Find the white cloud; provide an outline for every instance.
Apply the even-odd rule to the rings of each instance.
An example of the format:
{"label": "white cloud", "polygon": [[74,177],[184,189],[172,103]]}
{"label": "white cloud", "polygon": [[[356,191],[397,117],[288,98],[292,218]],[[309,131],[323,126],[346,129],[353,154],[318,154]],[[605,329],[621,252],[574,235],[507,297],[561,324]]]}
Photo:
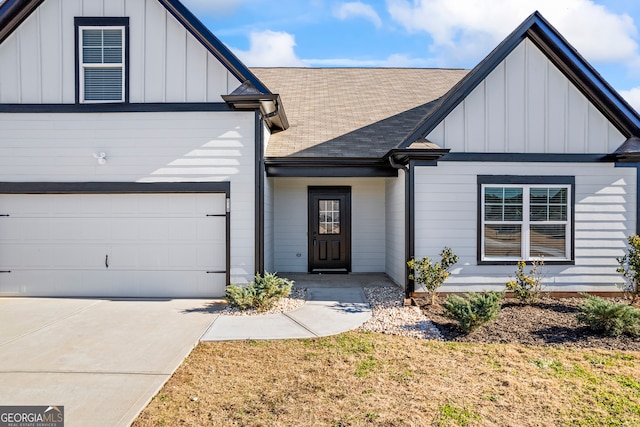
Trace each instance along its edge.
{"label": "white cloud", "polygon": [[428,32],[434,41],[433,52],[442,52],[448,58],[459,59],[469,55],[468,59],[475,61],[479,59],[478,55],[485,55],[529,15],[537,10],[583,55],[590,61],[614,62],[619,61],[630,63],[638,58],[638,32],[631,17],[625,14],[616,14],[590,0],[426,0],[387,0],[387,6],[392,18],[411,32]]}
{"label": "white cloud", "polygon": [[620,91],[620,95],[637,111],[640,112],[640,87],[636,87],[629,90]]}
{"label": "white cloud", "polygon": [[340,4],[334,11],[334,16],[341,20],[345,20],[351,18],[363,18],[371,21],[379,29],[382,25],[382,20],[372,6],[361,2],[348,2]]}
{"label": "white cloud", "polygon": [[288,33],[266,30],[259,32],[252,32],[250,35],[250,47],[248,51],[234,50],[234,52],[242,62],[251,67],[295,67],[306,66],[304,62],[297,57],[294,51],[295,43],[294,36]]}

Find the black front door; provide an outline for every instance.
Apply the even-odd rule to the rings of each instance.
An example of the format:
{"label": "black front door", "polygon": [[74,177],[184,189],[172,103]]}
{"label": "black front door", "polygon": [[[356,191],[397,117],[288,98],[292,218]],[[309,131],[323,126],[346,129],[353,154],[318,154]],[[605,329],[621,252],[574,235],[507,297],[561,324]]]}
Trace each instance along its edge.
{"label": "black front door", "polygon": [[351,187],[308,187],[309,217],[308,234],[309,240],[309,272],[351,272]]}

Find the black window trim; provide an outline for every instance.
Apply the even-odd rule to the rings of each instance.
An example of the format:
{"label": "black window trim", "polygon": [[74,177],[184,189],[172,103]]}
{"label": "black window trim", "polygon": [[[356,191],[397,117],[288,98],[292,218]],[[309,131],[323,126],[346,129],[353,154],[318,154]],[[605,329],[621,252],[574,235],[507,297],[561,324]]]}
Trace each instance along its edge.
{"label": "black window trim", "polygon": [[[129,104],[129,64],[130,48],[129,25],[129,17],[74,17],[74,24],[75,50],[75,103],[85,105],[108,104]],[[124,27],[124,101],[107,101],[95,103],[84,103],[80,98],[80,53],[79,49],[80,43],[80,39],[79,28],[88,26],[107,27],[111,26],[116,27]]]}
{"label": "black window trim", "polygon": [[486,184],[492,184],[551,185],[567,185],[571,187],[570,214],[570,252],[568,260],[544,260],[545,265],[575,265],[575,176],[535,175],[530,176],[524,175],[477,175],[477,234],[476,238],[477,256],[477,265],[516,265],[519,260],[482,260],[482,208],[481,204],[482,198],[482,186]]}

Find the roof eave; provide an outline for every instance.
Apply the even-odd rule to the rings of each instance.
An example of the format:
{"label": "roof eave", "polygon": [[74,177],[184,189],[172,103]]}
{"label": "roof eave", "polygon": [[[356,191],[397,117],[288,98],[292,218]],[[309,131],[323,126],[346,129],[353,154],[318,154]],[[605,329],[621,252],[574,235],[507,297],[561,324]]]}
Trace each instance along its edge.
{"label": "roof eave", "polygon": [[27,18],[44,0],[6,0],[0,7],[0,44]]}
{"label": "roof eave", "polygon": [[379,158],[346,158],[324,157],[300,157],[291,156],[287,157],[265,157],[265,165],[267,176],[272,177],[390,177],[397,176],[397,170],[392,167],[387,160]]}
{"label": "roof eave", "polygon": [[289,128],[289,123],[281,100],[279,94],[252,94],[248,95],[222,95],[223,100],[232,106],[235,110],[252,110],[259,109],[261,113],[272,133],[283,131]]}
{"label": "roof eave", "polygon": [[439,148],[437,149],[430,148],[426,149],[418,148],[399,148],[390,150],[384,158],[386,162],[390,159],[395,163],[403,165],[408,164],[410,160],[417,161],[437,161],[450,152],[450,149]]}

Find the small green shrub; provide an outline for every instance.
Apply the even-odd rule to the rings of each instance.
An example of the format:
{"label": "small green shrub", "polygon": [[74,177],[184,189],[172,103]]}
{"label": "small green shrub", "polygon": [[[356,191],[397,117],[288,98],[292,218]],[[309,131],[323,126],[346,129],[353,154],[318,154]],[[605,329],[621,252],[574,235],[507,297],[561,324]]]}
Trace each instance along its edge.
{"label": "small green shrub", "polygon": [[620,266],[617,270],[618,273],[622,274],[626,281],[621,287],[623,291],[633,305],[640,297],[640,288],[639,284],[640,280],[640,236],[635,234],[627,238],[629,246],[628,253],[622,257],[616,258]]}
{"label": "small green shrub", "polygon": [[280,299],[289,295],[293,284],[293,281],[278,277],[275,273],[271,273],[265,272],[264,276],[256,274],[254,281],[245,287],[234,285],[227,286],[226,291],[226,299],[230,305],[241,310],[245,310],[253,307],[259,311],[265,311],[272,307],[274,303]]}
{"label": "small green shrub", "polygon": [[514,292],[514,296],[521,301],[527,304],[533,304],[537,303],[543,290],[542,277],[542,266],[544,265],[543,261],[533,261],[528,275],[525,272],[526,261],[522,260],[517,263],[516,278],[506,283],[507,290]]}
{"label": "small green shrub", "polygon": [[458,262],[458,257],[450,248],[446,247],[441,251],[441,262],[435,262],[426,256],[420,260],[411,259],[407,264],[410,270],[409,279],[413,280],[427,289],[428,293],[431,297],[431,303],[436,305],[437,299],[437,290],[443,284],[450,274],[448,269]]}
{"label": "small green shrub", "polygon": [[445,316],[457,321],[461,330],[465,333],[469,333],[481,325],[496,318],[499,313],[501,307],[500,303],[504,294],[501,292],[490,291],[492,292],[474,293],[465,294],[465,298],[455,295],[450,295],[442,305],[445,310]]}
{"label": "small green shrub", "polygon": [[251,284],[248,286],[239,286],[232,284],[226,287],[226,292],[225,297],[229,304],[230,305],[237,308],[241,310],[245,310],[250,308],[254,306],[255,296],[255,288]]}
{"label": "small green shrub", "polygon": [[578,321],[585,324],[591,329],[595,331],[604,333],[611,336],[619,336],[625,334],[633,336],[640,336],[640,311],[632,306],[626,304],[616,303],[596,296],[584,294],[586,301],[580,308],[581,312],[577,314]]}

